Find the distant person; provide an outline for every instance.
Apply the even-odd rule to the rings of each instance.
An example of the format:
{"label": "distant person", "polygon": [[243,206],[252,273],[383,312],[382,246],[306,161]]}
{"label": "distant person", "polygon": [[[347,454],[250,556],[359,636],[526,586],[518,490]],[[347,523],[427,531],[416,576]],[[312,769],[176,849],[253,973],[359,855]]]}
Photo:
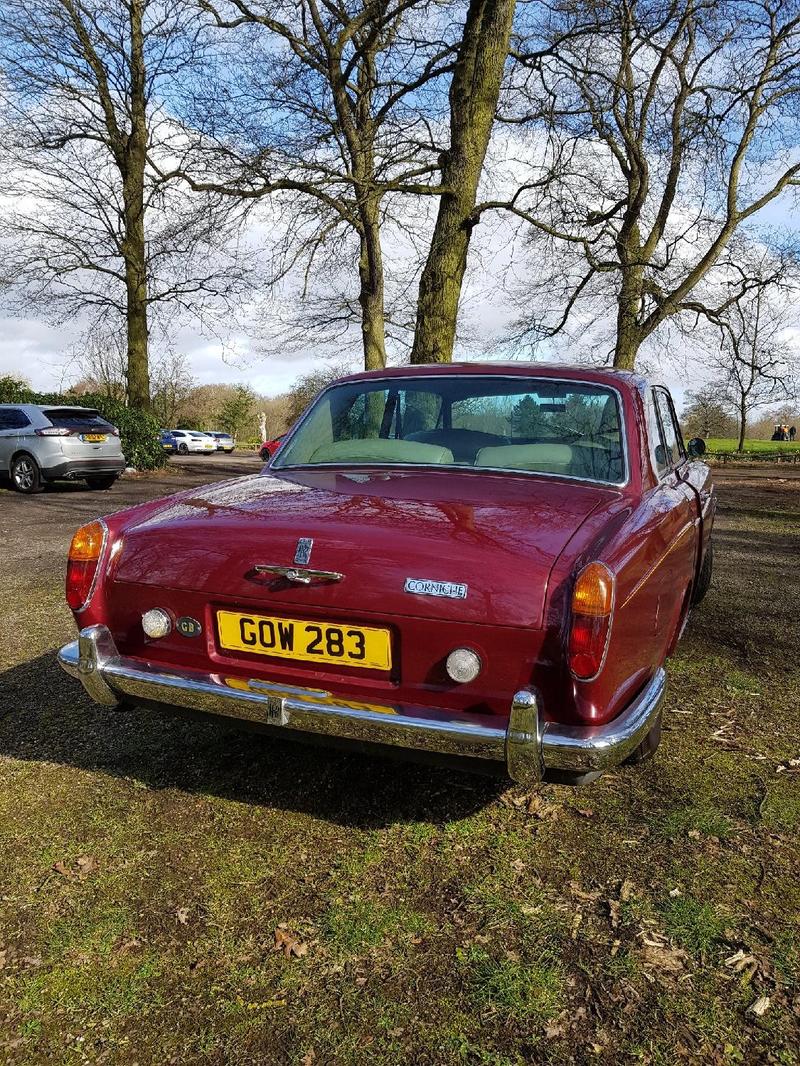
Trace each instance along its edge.
{"label": "distant person", "polygon": [[791,443],[795,441],[797,431],[794,425],[789,428],[789,439]]}
{"label": "distant person", "polygon": [[777,442],[782,440],[782,430],[780,426],[776,426],[774,431],[770,439],[773,442]]}

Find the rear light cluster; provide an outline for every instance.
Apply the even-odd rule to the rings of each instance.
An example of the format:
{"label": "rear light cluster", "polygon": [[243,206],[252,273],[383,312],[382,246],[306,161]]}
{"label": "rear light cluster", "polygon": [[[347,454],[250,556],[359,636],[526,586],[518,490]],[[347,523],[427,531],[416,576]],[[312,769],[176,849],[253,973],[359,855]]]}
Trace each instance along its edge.
{"label": "rear light cluster", "polygon": [[591,680],[598,674],[603,664],[609,639],[614,602],[614,576],[605,564],[593,561],[582,569],[576,579],[572,599],[571,627],[569,641],[569,664],[573,676],[581,680]]}
{"label": "rear light cluster", "polygon": [[70,429],[66,427],[58,427],[54,426],[37,429],[34,431],[36,435],[45,437],[56,436],[62,437],[74,435],[78,436],[90,434],[96,434],[111,435],[119,437],[120,433],[118,427],[109,426],[94,428]]}
{"label": "rear light cluster", "polygon": [[107,536],[107,528],[104,522],[97,520],[80,528],[73,536],[68,555],[66,579],[66,597],[69,607],[74,611],[80,610],[86,606],[93,590],[99,564]]}

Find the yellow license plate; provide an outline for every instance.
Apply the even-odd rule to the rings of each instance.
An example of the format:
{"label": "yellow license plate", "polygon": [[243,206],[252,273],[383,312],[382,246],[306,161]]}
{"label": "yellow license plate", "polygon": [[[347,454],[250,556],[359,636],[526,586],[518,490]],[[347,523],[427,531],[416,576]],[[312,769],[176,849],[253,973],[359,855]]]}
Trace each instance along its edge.
{"label": "yellow license plate", "polygon": [[96,442],[98,443],[106,441],[108,435],[102,434],[83,434],[83,440],[87,442]]}
{"label": "yellow license plate", "polygon": [[382,670],[389,670],[391,666],[390,632],[385,629],[311,622],[303,620],[226,611],[217,611],[217,619],[220,645],[224,649],[284,658]]}

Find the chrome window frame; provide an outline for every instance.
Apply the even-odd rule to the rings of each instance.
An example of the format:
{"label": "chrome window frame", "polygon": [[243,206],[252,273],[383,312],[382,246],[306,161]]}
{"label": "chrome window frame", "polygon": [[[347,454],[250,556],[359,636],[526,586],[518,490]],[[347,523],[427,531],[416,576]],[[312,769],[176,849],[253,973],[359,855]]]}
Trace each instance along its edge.
{"label": "chrome window frame", "polygon": [[272,470],[282,472],[344,468],[355,469],[367,467],[379,469],[418,470],[440,470],[553,478],[615,488],[625,488],[630,481],[629,445],[623,393],[614,385],[591,381],[586,379],[545,377],[528,374],[434,374],[378,377],[366,379],[369,383],[436,380],[451,380],[455,378],[470,380],[482,377],[507,381],[536,380],[555,384],[580,385],[601,389],[613,394],[617,398],[622,449],[623,479],[615,482],[569,474],[501,467],[478,467],[464,464],[384,463],[366,461],[353,463],[336,462],[277,466],[275,462],[319,404],[329,392],[343,384],[356,384],[357,382],[333,382],[323,390],[286,435],[280,447],[275,453],[264,475]]}

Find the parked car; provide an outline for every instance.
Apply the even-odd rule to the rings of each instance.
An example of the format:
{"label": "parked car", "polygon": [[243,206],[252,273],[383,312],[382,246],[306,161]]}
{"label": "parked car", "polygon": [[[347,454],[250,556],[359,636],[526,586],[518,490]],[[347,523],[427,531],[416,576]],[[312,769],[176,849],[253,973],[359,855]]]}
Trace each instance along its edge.
{"label": "parked car", "polygon": [[715,495],[701,439],[684,444],[668,390],[629,373],[512,363],[402,367],[347,377],[323,390],[268,468],[259,474],[185,492],[114,514],[78,529],[69,554],[66,594],[81,636],[60,651],[60,663],[101,704],[140,702],[238,718],[283,735],[332,738],[504,769],[513,780],[559,779],[577,782],[613,766],[650,757],[659,743],[666,661],[710,582]]}
{"label": "parked car", "polygon": [[178,441],[173,432],[168,430],[160,430],[160,441],[164,450],[170,453],[174,453],[178,451]]}
{"label": "parked car", "polygon": [[176,440],[177,450],[180,454],[196,453],[211,454],[216,453],[216,441],[205,432],[190,430],[176,430],[169,431]]}
{"label": "parked car", "polygon": [[209,431],[209,435],[216,441],[216,450],[231,453],[235,450],[235,442],[231,434],[220,431]]}
{"label": "parked car", "polygon": [[284,440],[285,434],[281,434],[276,438],[263,442],[260,448],[259,453],[260,457],[263,462],[268,462],[278,449]]}
{"label": "parked car", "polygon": [[125,460],[121,447],[118,430],[93,409],[66,405],[0,404],[0,473],[9,477],[14,488],[21,493],[31,494],[41,491],[46,483],[57,480],[85,480],[90,489],[109,489],[125,469]]}

